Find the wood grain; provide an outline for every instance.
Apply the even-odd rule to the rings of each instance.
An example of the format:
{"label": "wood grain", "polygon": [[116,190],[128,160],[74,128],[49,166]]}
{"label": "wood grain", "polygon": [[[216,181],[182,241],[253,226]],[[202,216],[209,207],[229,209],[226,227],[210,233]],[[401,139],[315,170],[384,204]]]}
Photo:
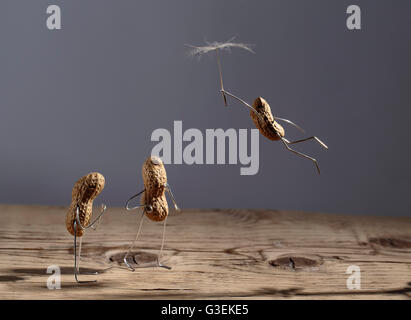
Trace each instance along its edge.
{"label": "wood grain", "polygon": [[[109,208],[97,231],[89,230],[83,240],[81,271],[101,271],[98,276],[81,275],[82,280],[98,279],[97,283],[79,285],[73,279],[73,238],[65,228],[66,207],[0,205],[0,299],[218,299],[222,298],[267,299],[411,299],[411,218],[388,218],[264,210],[184,210],[180,213],[171,212],[168,222],[163,262],[172,267],[172,271],[161,268],[140,268],[133,272],[128,271],[119,262],[135,234],[140,214],[127,212],[119,208]],[[134,253],[137,261],[149,260],[158,250],[161,242],[162,223],[155,223],[146,219],[141,238]],[[45,272],[49,265],[59,265],[62,273],[61,290],[49,290],[45,284],[50,275]],[[348,290],[346,284],[347,277],[346,270],[351,264],[361,267],[361,290]]]}

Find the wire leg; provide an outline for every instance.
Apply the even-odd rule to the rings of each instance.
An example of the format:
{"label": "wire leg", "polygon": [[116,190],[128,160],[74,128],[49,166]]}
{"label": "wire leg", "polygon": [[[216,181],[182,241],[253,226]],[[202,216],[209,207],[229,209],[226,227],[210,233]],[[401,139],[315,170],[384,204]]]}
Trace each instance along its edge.
{"label": "wire leg", "polygon": [[134,240],[131,244],[128,250],[123,259],[123,260],[127,266],[131,271],[135,271],[135,269],[128,263],[127,258],[131,251],[134,246],[135,242],[137,241],[141,231],[143,223],[144,217],[144,211],[140,219],[139,227],[136,236]]}
{"label": "wire leg", "polygon": [[320,169],[318,165],[317,160],[305,154],[300,152],[293,149],[288,146],[288,141],[284,138],[279,135],[281,139],[281,140],[284,145],[289,151],[294,153],[305,158],[309,159],[314,162],[315,165],[318,172],[319,175],[320,173]]}
{"label": "wire leg", "polygon": [[77,251],[77,223],[75,220],[73,225],[74,229],[74,276],[77,283],[90,283],[97,282],[96,280],[90,281],[79,281],[78,278],[78,270]]}
{"label": "wire leg", "polygon": [[163,224],[163,230],[162,241],[159,253],[157,259],[157,263],[159,267],[162,267],[170,270],[171,268],[171,267],[164,265],[160,263],[160,260],[162,256],[165,241],[165,237],[166,225],[167,217],[166,217]]}
{"label": "wire leg", "polygon": [[84,234],[81,238],[80,236],[79,246],[77,262],[77,272],[78,274],[89,275],[97,275],[100,273],[96,272],[80,272],[80,268],[81,256],[82,245],[83,239],[85,235]]}
{"label": "wire leg", "polygon": [[80,273],[80,267],[81,255],[82,243],[83,237],[80,237],[79,245],[78,256],[77,268],[77,272]]}
{"label": "wire leg", "polygon": [[289,142],[291,141],[286,142],[289,144],[294,144],[306,141],[313,139],[317,141],[323,148],[328,149],[328,146],[323,143],[320,139],[315,136],[312,136],[304,139],[293,141]]}
{"label": "wire leg", "polygon": [[77,246],[77,225],[76,220],[73,225],[74,231],[74,243],[73,247],[74,255],[74,273],[76,282],[80,282],[79,281],[77,278],[77,272],[78,268],[77,261],[77,254],[76,250]]}
{"label": "wire leg", "polygon": [[166,217],[163,224],[163,228],[162,241],[160,249],[158,256],[160,258],[161,258],[164,246],[165,240],[165,235],[166,225],[167,217]]}

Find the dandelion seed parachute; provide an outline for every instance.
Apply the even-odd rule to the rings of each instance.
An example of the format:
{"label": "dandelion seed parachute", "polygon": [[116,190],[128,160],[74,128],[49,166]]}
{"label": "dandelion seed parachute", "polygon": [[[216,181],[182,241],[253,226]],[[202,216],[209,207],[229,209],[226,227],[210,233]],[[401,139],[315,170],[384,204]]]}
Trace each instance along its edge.
{"label": "dandelion seed parachute", "polygon": [[188,52],[189,57],[190,56],[196,56],[196,55],[200,56],[219,49],[220,50],[228,50],[228,51],[232,48],[240,48],[248,51],[252,53],[256,53],[252,50],[253,45],[233,42],[234,38],[232,38],[225,42],[206,42],[207,46],[200,46],[186,45],[191,48]]}

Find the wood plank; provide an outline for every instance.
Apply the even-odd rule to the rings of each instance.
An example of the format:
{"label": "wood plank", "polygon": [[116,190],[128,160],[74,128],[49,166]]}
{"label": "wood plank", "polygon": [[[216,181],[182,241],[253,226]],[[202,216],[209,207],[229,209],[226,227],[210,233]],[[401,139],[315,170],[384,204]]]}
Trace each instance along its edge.
{"label": "wood plank", "polygon": [[[97,276],[81,275],[82,280],[99,280],[91,284],[76,284],[73,275],[73,237],[66,231],[64,221],[67,208],[62,207],[0,205],[0,299],[218,299],[222,298],[267,299],[411,299],[411,218],[388,218],[266,210],[184,210],[180,213],[170,213],[166,235],[166,243],[162,262],[171,266],[172,270],[152,267],[136,269],[135,273],[126,270],[120,262],[135,234],[140,214],[127,212],[119,208],[110,208],[96,231],[90,230],[86,233],[83,243],[81,269],[87,271],[101,271]],[[149,222],[146,218],[141,237],[134,251],[137,260],[153,258],[159,248],[161,241],[162,223]],[[346,285],[347,277],[346,270],[351,264],[361,267],[361,290],[349,290]],[[46,285],[49,276],[45,270],[51,265],[61,266],[61,290],[49,290]]]}

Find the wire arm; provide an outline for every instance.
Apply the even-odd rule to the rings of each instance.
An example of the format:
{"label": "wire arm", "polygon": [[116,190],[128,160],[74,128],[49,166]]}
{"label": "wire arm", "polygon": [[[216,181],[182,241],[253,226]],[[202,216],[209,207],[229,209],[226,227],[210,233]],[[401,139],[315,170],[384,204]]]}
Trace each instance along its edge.
{"label": "wire arm", "polygon": [[228,106],[226,97],[224,91],[223,81],[222,70],[220,59],[219,50],[220,49],[216,48],[216,56],[219,73],[220,82],[221,92],[223,97],[224,103],[226,107]]}
{"label": "wire arm", "polygon": [[105,204],[102,204],[102,208],[100,213],[94,221],[86,226],[87,227],[82,226],[81,221],[80,223],[79,211],[79,207],[77,204],[76,211],[76,221],[81,230],[88,230],[86,229],[92,228],[95,230],[93,227],[94,224],[101,219],[103,215],[106,211],[107,208]]}
{"label": "wire arm", "polygon": [[253,111],[255,115],[257,115],[260,120],[264,123],[265,121],[263,117],[250,105],[246,102],[240,98],[232,94],[227,91],[223,90],[220,91],[227,95],[235,99],[244,105],[252,111]]}
{"label": "wire arm", "polygon": [[125,209],[128,211],[134,210],[140,208],[144,208],[147,206],[143,205],[140,205],[133,207],[130,208],[129,205],[130,201],[134,199],[143,193],[144,193],[145,189],[140,192],[134,195],[128,199],[125,205]]}
{"label": "wire arm", "polygon": [[275,120],[277,120],[285,122],[289,124],[290,124],[295,127],[300,131],[303,133],[305,133],[304,129],[303,129],[298,125],[291,121],[287,119],[276,117],[275,116]]}
{"label": "wire arm", "polygon": [[165,187],[171,198],[175,209],[176,211],[180,211],[180,209],[177,204],[173,194],[171,190],[171,188],[167,182],[165,185]]}

